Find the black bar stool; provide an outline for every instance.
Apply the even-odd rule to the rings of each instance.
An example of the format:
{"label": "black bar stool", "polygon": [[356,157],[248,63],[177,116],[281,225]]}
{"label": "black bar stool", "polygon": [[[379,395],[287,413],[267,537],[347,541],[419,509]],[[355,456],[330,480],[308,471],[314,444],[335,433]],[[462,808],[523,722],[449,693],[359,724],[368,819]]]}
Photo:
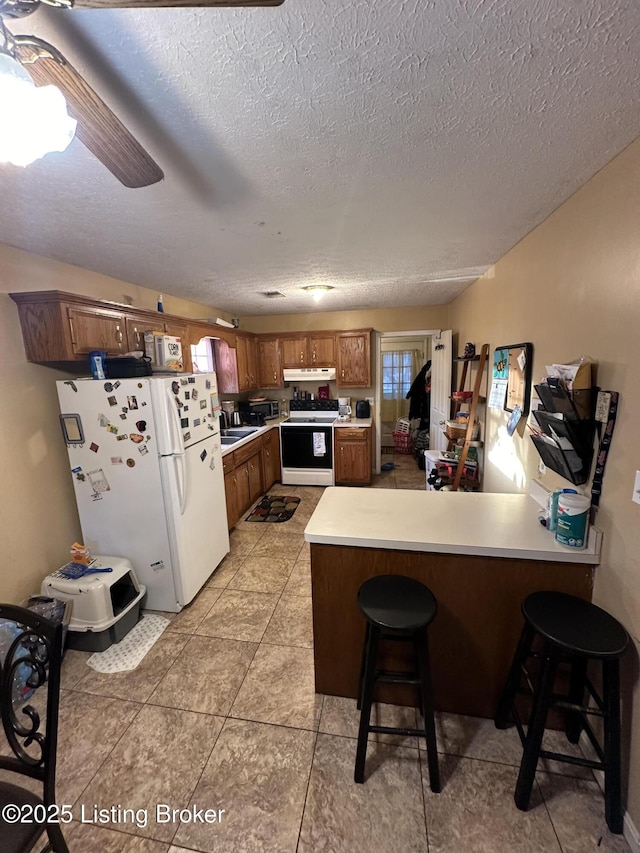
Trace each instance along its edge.
{"label": "black bar stool", "polygon": [[[623,626],[607,612],[589,602],[564,593],[543,591],[530,594],[521,605],[525,623],[495,718],[496,728],[506,728],[513,717],[524,747],[514,798],[518,809],[527,810],[539,757],[605,770],[605,816],[611,833],[623,833],[623,815],[621,799],[619,660],[628,648],[629,638]],[[577,743],[583,728],[594,748],[599,761],[547,751],[541,748],[548,712],[553,706],[566,712],[566,735],[570,742]],[[533,694],[533,704],[526,736],[515,703],[517,693]],[[553,692],[557,669],[560,662],[568,662],[571,668],[568,693],[560,695]],[[602,665],[602,697],[598,694],[587,675],[588,660],[599,660]],[[602,717],[604,726],[604,747],[600,744],[587,718],[586,714]],[[539,657],[541,664],[537,685],[533,687],[526,667],[527,659]],[[537,635],[543,640],[542,652],[536,653],[531,650]],[[597,707],[583,706],[585,688]],[[528,683],[528,688],[521,688],[522,673]]]}
{"label": "black bar stool", "polygon": [[[368,737],[369,732],[426,737],[431,791],[440,792],[440,786],[429,659],[427,629],[437,613],[437,601],[427,587],[413,579],[397,575],[384,575],[375,577],[363,583],[358,592],[358,605],[367,620],[366,634],[361,667],[358,706],[361,711],[354,778],[356,783],[363,783]],[[420,709],[424,720],[424,729],[401,728],[369,725],[375,685],[379,682],[397,684],[413,684],[419,688]],[[377,670],[378,647],[381,639],[414,642],[418,673]]]}

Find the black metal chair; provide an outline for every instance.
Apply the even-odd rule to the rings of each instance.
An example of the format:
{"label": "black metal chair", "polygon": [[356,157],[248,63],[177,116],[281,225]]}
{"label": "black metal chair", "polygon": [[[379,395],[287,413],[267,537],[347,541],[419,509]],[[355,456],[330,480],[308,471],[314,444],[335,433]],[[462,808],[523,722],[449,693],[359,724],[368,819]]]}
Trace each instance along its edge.
{"label": "black metal chair", "polygon": [[29,777],[42,783],[43,793],[41,798],[18,784],[0,781],[0,852],[5,853],[28,853],[46,830],[48,843],[44,850],[59,853],[69,853],[60,825],[68,816],[56,814],[55,783],[60,679],[63,638],[63,626],[22,607],[0,604],[0,713],[5,737],[12,755],[0,755],[0,769],[13,772],[18,777]]}
{"label": "black metal chair", "polygon": [[[629,645],[629,637],[624,627],[607,612],[589,602],[564,593],[541,591],[529,595],[521,605],[525,623],[495,718],[495,727],[502,729],[515,722],[524,749],[514,797],[518,809],[527,810],[539,757],[560,761],[605,771],[605,819],[612,833],[623,833],[623,813],[621,799],[619,661]],[[558,708],[566,713],[566,735],[570,742],[577,743],[583,729],[598,756],[599,761],[542,750],[542,740],[550,708]],[[514,700],[519,693],[533,694],[533,703],[526,735]],[[556,694],[554,689],[559,663],[570,664],[569,688],[567,694]],[[586,674],[588,660],[600,661],[602,668],[602,697]],[[603,718],[604,746],[601,745],[586,716],[593,715]],[[526,661],[536,657],[541,663],[537,683],[533,685]],[[583,705],[586,690],[591,697],[596,707]],[[542,639],[542,651],[534,651],[535,638]],[[523,674],[527,683],[527,688],[520,686]]]}
{"label": "black metal chair", "polygon": [[[361,711],[354,777],[356,783],[363,783],[368,737],[369,732],[422,737],[426,740],[431,791],[440,792],[440,784],[434,716],[433,695],[430,672],[427,629],[437,614],[437,600],[426,586],[410,578],[399,575],[384,575],[372,578],[361,585],[358,594],[358,605],[367,620],[365,643],[363,651],[358,702],[357,706]],[[418,688],[419,703],[424,722],[424,729],[417,729],[370,725],[370,718],[375,686],[378,682],[394,684],[412,684]],[[399,641],[411,641],[414,645],[418,672],[379,671],[376,666],[380,639]]]}

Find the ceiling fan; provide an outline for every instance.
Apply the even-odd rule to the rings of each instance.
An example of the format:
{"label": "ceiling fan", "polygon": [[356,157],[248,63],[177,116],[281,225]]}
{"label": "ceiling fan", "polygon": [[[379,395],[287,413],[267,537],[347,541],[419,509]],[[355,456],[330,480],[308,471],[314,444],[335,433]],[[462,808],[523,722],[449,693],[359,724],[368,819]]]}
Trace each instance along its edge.
{"label": "ceiling fan", "polygon": [[122,184],[131,188],[149,186],[163,179],[164,174],[157,164],[92,88],[55,47],[33,36],[10,34],[3,25],[3,18],[22,18],[37,10],[42,2],[61,9],[86,8],[229,7],[257,7],[282,5],[283,0],[0,0],[0,57],[9,55],[25,68],[37,87],[52,85],[57,87],[66,99],[69,115],[77,121],[76,135],[84,144]]}

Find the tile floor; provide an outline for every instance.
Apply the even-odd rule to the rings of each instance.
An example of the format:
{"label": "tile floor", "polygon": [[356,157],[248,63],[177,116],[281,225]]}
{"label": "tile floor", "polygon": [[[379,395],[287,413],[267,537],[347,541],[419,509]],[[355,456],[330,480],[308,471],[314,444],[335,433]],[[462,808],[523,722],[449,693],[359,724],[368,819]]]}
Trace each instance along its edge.
{"label": "tile floor", "polygon": [[[517,811],[512,799],[521,751],[514,730],[498,732],[490,721],[444,714],[437,721],[443,791],[436,796],[429,789],[425,754],[414,739],[372,735],[363,787],[352,782],[358,718],[354,701],[314,693],[309,549],[302,534],[322,489],[275,487],[274,491],[297,494],[303,499],[294,517],[283,525],[241,522],[231,536],[231,552],[193,603],[177,616],[135,672],[108,676],[97,674],[86,666],[87,653],[69,651],[64,662],[58,780],[58,802],[74,804],[75,822],[65,830],[71,853],[155,853],[261,851],[273,853],[365,852],[483,853],[629,851],[624,839],[608,834],[604,820],[602,795],[590,772],[570,766],[541,768],[528,813]],[[424,476],[410,457],[394,457],[398,468],[377,478],[374,487],[423,488]],[[156,803],[175,809],[225,810],[215,824],[167,818],[166,810],[156,814]],[[416,725],[414,710],[383,705],[375,710],[380,724]],[[92,823],[95,808],[114,810],[114,823]],[[125,815],[117,809],[136,809],[136,815]]]}

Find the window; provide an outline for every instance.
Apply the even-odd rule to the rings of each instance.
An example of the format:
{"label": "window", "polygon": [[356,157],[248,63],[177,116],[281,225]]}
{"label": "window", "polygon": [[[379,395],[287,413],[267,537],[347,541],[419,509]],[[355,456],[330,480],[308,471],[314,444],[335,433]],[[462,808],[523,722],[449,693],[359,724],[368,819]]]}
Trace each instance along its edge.
{"label": "window", "polygon": [[191,350],[192,364],[194,373],[208,373],[213,372],[214,367],[210,342],[210,338],[206,337],[199,341],[197,345],[192,345]]}
{"label": "window", "polygon": [[382,389],[383,399],[389,400],[396,399],[404,399],[410,388],[413,380],[414,364],[414,353],[410,350],[382,352]]}

